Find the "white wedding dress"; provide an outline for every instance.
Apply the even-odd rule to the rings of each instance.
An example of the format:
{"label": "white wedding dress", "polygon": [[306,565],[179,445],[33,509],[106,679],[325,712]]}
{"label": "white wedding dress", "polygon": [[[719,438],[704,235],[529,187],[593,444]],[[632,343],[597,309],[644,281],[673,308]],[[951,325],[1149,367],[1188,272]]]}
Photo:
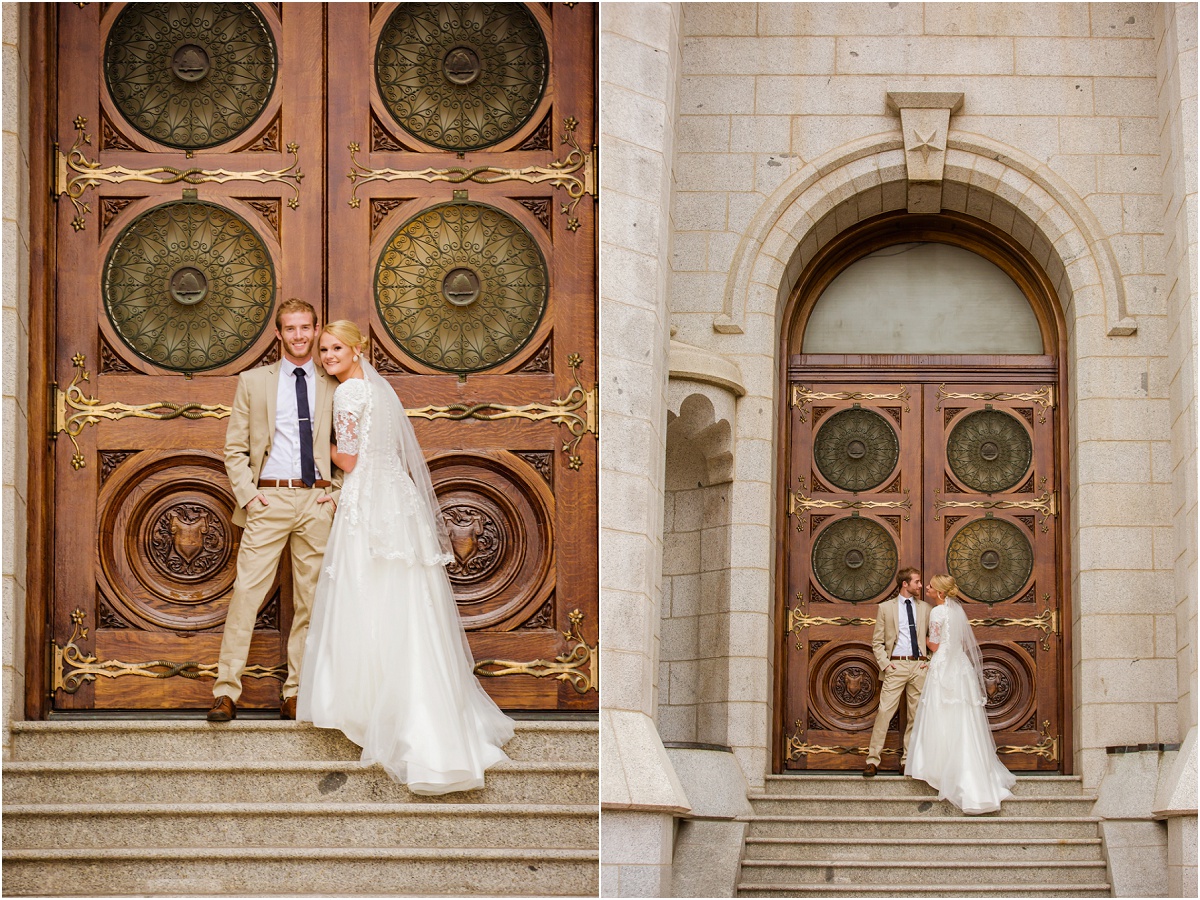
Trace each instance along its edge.
{"label": "white wedding dress", "polygon": [[928,641],[939,645],[931,659],[917,709],[904,774],[926,781],[938,791],[938,799],[947,799],[965,813],[976,814],[998,810],[1002,801],[1010,797],[1017,778],[999,761],[986,714],[981,660],[977,646],[963,608],[952,597],[929,612]]}
{"label": "white wedding dress", "polygon": [[362,764],[380,763],[393,779],[424,795],[482,788],[485,769],[508,758],[501,748],[513,736],[513,723],[485,693],[473,673],[472,659],[444,566],[450,561],[449,542],[433,517],[436,504],[426,465],[395,391],[367,364],[365,379],[349,379],[338,386],[333,399],[338,451],[358,455],[356,466],[345,477],[315,594],[299,687],[297,718],[324,728],[337,728],[362,748]]}

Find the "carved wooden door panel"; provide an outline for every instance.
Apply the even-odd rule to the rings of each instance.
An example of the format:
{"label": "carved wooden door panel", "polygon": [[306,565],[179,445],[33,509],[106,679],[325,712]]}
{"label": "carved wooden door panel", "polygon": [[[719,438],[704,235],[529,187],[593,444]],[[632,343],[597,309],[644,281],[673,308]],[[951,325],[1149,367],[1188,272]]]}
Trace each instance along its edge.
{"label": "carved wooden door panel", "polygon": [[330,248],[330,316],[352,319],[370,328],[371,359],[404,401],[427,457],[456,551],[449,572],[483,685],[503,708],[596,709],[598,697],[592,650],[597,644],[597,461],[594,438],[596,360],[595,211],[593,180],[595,10],[585,4],[335,4],[328,7],[329,43],[341,87],[329,117]]}
{"label": "carved wooden door panel", "polygon": [[[894,595],[897,568],[918,566],[925,580],[947,570],[957,578],[984,657],[988,715],[1004,761],[1011,769],[1057,769],[1062,684],[1058,616],[1059,561],[1052,389],[1045,385],[921,384],[909,383],[796,383],[792,384],[787,538],[784,547],[787,578],[781,762],[785,770],[862,768],[878,702],[878,669],[870,646],[877,604]],[[905,714],[901,709],[891,721],[881,767],[897,767]]]}
{"label": "carved wooden door panel", "polygon": [[[208,704],[240,536],[220,455],[237,372],[277,359],[272,317],[279,300],[296,295],[313,301],[325,320],[351,318],[371,329],[372,359],[402,395],[426,450],[457,553],[450,574],[485,685],[506,708],[595,708],[596,583],[595,328],[595,213],[592,188],[594,10],[538,4],[148,4],[58,6],[58,242],[55,580],[51,613],[53,708],[201,708]],[[241,706],[276,707],[291,605],[286,575],[259,617]]]}
{"label": "carved wooden door panel", "polygon": [[957,384],[925,384],[925,555],[956,579],[982,652],[989,721],[1004,761],[1011,769],[1056,771],[1059,767],[1060,715],[1062,681],[1058,505],[1059,488],[1055,455],[1055,388],[1048,383]]}
{"label": "carved wooden door panel", "polygon": [[[320,68],[303,63],[323,40],[320,7],[289,7],[285,16],[272,4],[92,4],[57,5],[57,165],[56,358],[51,361],[59,389],[55,471],[51,689],[54,709],[202,707],[208,705],[240,536],[230,519],[235,504],[221,463],[226,413],[239,371],[272,359],[276,297],[322,297],[323,197],[299,179],[302,170],[321,172],[323,148],[312,127],[324,118]],[[287,583],[273,588],[252,644],[243,706],[276,707],[291,603]]]}

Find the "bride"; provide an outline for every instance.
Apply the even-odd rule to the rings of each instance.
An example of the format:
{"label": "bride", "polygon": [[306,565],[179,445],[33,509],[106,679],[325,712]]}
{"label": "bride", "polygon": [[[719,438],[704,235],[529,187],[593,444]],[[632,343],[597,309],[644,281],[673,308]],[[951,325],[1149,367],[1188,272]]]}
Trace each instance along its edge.
{"label": "bride", "polygon": [[380,763],[392,778],[419,794],[441,794],[483,787],[485,769],[507,758],[501,747],[514,735],[513,723],[486,694],[473,675],[473,661],[444,566],[453,559],[427,467],[404,409],[392,388],[362,356],[365,339],[353,321],[330,322],[320,333],[319,350],[322,367],[340,381],[334,396],[335,462],[346,474],[316,591],[300,680],[296,717],[324,728],[337,728],[362,748],[362,764]]}
{"label": "bride", "polygon": [[968,815],[998,810],[1002,801],[1010,797],[1017,778],[1000,763],[985,711],[985,693],[981,655],[964,610],[955,598],[959,596],[955,579],[947,574],[931,577],[926,593],[935,606],[929,616],[927,645],[932,654],[915,717],[905,774],[925,781],[938,790],[938,799],[947,799]]}

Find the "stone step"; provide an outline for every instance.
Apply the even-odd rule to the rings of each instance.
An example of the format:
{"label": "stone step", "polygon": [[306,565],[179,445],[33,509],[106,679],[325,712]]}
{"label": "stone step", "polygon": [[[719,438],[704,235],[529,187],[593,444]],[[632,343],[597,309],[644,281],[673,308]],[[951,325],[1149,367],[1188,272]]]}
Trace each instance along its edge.
{"label": "stone step", "polygon": [[829,860],[823,861],[743,860],[739,882],[746,887],[755,884],[853,884],[867,886],[925,885],[932,886],[992,885],[999,883],[1021,883],[1096,884],[1106,880],[1107,869],[1104,861],[920,861],[914,862]]}
{"label": "stone step", "polygon": [[379,846],[403,848],[534,848],[595,849],[598,845],[598,819],[596,806],[513,804],[474,805],[449,800],[438,803],[139,804],[135,803],[101,804],[82,803],[4,805],[4,851],[45,848],[99,849],[108,848],[152,848],[161,846],[167,834],[177,848],[248,847],[338,848]]}
{"label": "stone step", "polygon": [[[339,732],[290,721],[244,719],[222,724],[210,724],[202,719],[169,721],[132,719],[75,720],[12,722],[11,760],[80,761],[114,761],[315,760],[358,761],[362,751]],[[511,759],[596,762],[598,755],[598,725],[597,721],[527,720],[517,722],[515,735],[505,749]]]}
{"label": "stone step", "polygon": [[[830,815],[871,817],[908,816],[940,816],[965,815],[947,800],[939,801],[935,796],[875,796],[827,795],[793,796],[751,795],[749,799],[756,815]],[[1092,797],[1036,796],[1022,796],[1005,800],[998,811],[984,814],[995,817],[1028,816],[1087,816],[1091,811],[1095,801]]]}
{"label": "stone step", "polygon": [[[239,761],[217,760],[170,762],[8,762],[4,768],[4,797],[6,804],[56,804],[83,796],[98,804],[126,802],[135,798],[139,803],[239,803],[251,798],[260,803],[431,803],[446,802],[446,798],[419,796],[391,780],[382,767],[323,760],[301,761]],[[462,804],[541,803],[551,797],[558,804],[587,804],[594,810],[599,794],[599,774],[596,762],[518,760],[503,763],[487,771],[484,789],[453,794],[451,801]]]}
{"label": "stone step", "polygon": [[982,842],[998,839],[1033,838],[1055,839],[1096,838],[1098,818],[1093,817],[967,816],[961,814],[953,816],[908,816],[892,817],[851,815],[841,816],[750,816],[743,819],[749,823],[748,836],[798,838],[820,837],[853,840],[877,840],[967,838]]}
{"label": "stone step", "polygon": [[[867,780],[857,773],[847,775],[806,773],[802,775],[767,775],[762,794],[774,796],[804,796],[812,794],[862,796],[936,796],[937,791],[921,780],[883,773]],[[1013,791],[1014,797],[1033,795],[1042,796],[1086,796],[1081,777],[1054,775],[1018,775]]]}
{"label": "stone step", "polygon": [[495,849],[443,850],[357,847],[337,849],[264,848],[186,849],[17,850],[4,853],[3,876],[5,896],[44,895],[51,884],[55,894],[172,896],[271,895],[344,896],[348,895],[551,896],[597,896],[599,858],[596,850]]}
{"label": "stone step", "polygon": [[[905,857],[913,861],[934,860],[973,861],[985,858],[989,861],[1021,860],[1025,861],[1060,860],[1103,861],[1102,842],[1098,837],[1084,838],[1016,838],[992,839],[983,847],[977,840],[962,838],[914,839],[905,835],[903,843]],[[845,839],[819,837],[797,838],[775,838],[754,837],[746,839],[746,859],[825,860],[876,860],[889,858],[895,853],[896,839]]]}
{"label": "stone step", "polygon": [[737,897],[803,897],[826,898],[839,896],[852,897],[920,898],[935,897],[1000,897],[1005,898],[1028,897],[1048,898],[1065,897],[1111,897],[1111,885],[1106,882],[1087,885],[1065,884],[1055,882],[1042,884],[1014,884],[1006,882],[982,886],[956,885],[943,887],[921,886],[910,889],[881,885],[783,884],[764,885],[738,884]]}

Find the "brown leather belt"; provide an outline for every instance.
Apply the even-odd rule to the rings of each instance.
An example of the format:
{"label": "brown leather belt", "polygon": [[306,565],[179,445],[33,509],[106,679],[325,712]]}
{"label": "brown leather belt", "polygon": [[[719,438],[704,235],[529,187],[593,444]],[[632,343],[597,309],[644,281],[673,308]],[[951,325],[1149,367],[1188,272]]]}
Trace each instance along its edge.
{"label": "brown leather belt", "polygon": [[928,658],[917,656],[894,656],[890,658],[893,661],[924,661]]}
{"label": "brown leather belt", "polygon": [[[273,479],[260,479],[257,485],[260,488],[306,488],[308,487],[302,479],[281,480]],[[327,488],[331,486],[331,482],[327,480],[316,480],[311,487],[315,488]]]}

